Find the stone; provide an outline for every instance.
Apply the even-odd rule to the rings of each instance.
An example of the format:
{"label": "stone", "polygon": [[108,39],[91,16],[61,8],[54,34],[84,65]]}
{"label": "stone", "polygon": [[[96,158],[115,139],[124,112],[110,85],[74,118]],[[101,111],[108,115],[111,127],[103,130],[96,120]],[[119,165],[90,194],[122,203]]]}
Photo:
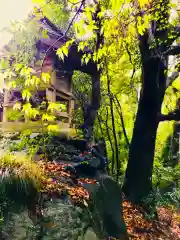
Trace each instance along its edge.
{"label": "stone", "polygon": [[122,193],[121,188],[112,178],[107,175],[99,175],[97,178],[99,182],[99,186],[97,186],[91,194],[92,203],[91,208],[91,213],[95,223],[94,224],[94,228],[96,232],[100,232],[106,235],[103,237],[107,237],[111,236],[115,238],[126,240],[128,239],[126,227],[123,217],[122,206]]}
{"label": "stone", "polygon": [[82,236],[78,237],[78,240],[99,240],[99,239],[95,233],[91,228],[88,228],[84,236]]}
{"label": "stone", "polygon": [[28,240],[37,239],[37,235],[41,235],[41,240],[62,240],[66,239],[68,240],[77,239],[81,234],[82,236],[83,223],[86,224],[82,218],[84,214],[83,210],[78,207],[76,207],[69,203],[67,203],[61,200],[57,200],[55,201],[49,201],[47,206],[44,212],[44,220],[41,224],[45,227],[43,233],[39,234],[40,228],[38,225],[34,227],[31,221],[28,217],[27,210],[20,213],[13,213],[9,218],[7,224],[2,225],[2,232],[6,240]]}

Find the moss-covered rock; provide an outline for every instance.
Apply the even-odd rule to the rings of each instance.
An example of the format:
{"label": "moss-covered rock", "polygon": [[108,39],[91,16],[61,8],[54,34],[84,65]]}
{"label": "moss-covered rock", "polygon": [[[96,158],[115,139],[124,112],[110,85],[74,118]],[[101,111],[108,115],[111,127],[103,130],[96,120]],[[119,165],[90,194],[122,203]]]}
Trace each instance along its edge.
{"label": "moss-covered rock", "polygon": [[73,206],[70,202],[66,202],[59,199],[57,199],[52,201],[48,201],[44,210],[44,215],[42,220],[34,227],[31,221],[28,217],[27,211],[25,211],[20,214],[15,213],[10,215],[6,224],[1,225],[3,238],[7,240],[30,240],[34,239],[49,240],[73,240],[78,239],[79,236],[83,235],[83,230],[89,223],[89,219],[86,211],[79,207]]}

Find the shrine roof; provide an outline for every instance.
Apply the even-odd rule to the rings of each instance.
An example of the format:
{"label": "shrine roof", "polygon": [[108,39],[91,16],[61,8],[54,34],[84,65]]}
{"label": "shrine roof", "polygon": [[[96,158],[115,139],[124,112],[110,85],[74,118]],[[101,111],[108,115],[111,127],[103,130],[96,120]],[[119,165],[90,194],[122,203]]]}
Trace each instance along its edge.
{"label": "shrine roof", "polygon": [[[42,28],[42,30],[46,30],[47,32],[48,38],[46,38],[40,37],[40,41],[48,46],[52,46],[53,44],[53,48],[58,48],[67,41],[70,40],[65,36],[64,35],[64,31],[63,31],[60,29],[54,24],[46,17],[42,17],[44,18],[40,19],[40,23]],[[59,38],[61,38],[58,42],[54,44],[54,42]]]}

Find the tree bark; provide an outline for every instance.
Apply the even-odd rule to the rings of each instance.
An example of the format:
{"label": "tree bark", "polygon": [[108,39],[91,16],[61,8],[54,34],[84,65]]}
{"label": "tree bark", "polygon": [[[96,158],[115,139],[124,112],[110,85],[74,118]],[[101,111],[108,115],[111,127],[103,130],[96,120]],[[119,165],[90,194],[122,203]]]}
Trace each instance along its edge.
{"label": "tree bark", "polygon": [[125,138],[127,147],[129,148],[129,144],[130,146],[129,141],[127,134],[124,122],[124,119],[121,105],[116,95],[115,98],[115,99],[118,105],[118,108],[116,105],[116,108],[120,117],[121,122],[122,126],[123,133]]}
{"label": "tree bark", "polygon": [[[168,55],[162,57],[163,53],[166,52],[169,47],[167,42],[168,36],[168,24],[170,7],[169,9],[169,0],[160,1],[160,8],[156,8],[156,14],[159,14],[159,19],[151,21],[151,29],[147,29],[142,35],[139,35],[139,47],[141,56],[142,68],[142,85],[136,118],[133,131],[133,134],[130,146],[128,163],[123,186],[123,190],[127,197],[129,197],[132,202],[140,203],[143,198],[148,196],[148,195],[152,189],[152,176],[154,157],[156,136],[159,123],[158,116],[161,112],[161,108],[166,88],[168,61]],[[152,36],[155,40],[155,45],[151,46]],[[139,14],[143,17],[143,11]]]}
{"label": "tree bark", "polygon": [[97,114],[98,124],[99,122],[99,127],[101,134],[101,138],[105,138],[104,137],[103,129],[101,123],[102,125],[102,120],[100,116]]}
{"label": "tree bark", "polygon": [[90,104],[87,104],[87,106],[84,106],[84,123],[82,126],[82,127],[84,130],[84,137],[88,142],[92,136],[93,132],[94,121],[95,121],[97,114],[97,112],[100,107],[100,73],[98,70],[92,77],[92,91],[91,100]]}
{"label": "tree bark", "polygon": [[123,188],[123,190],[127,197],[129,197],[131,201],[135,202],[139,202],[145,197],[149,194],[152,188],[152,175],[154,156],[156,136],[159,121],[158,120],[158,114],[161,110],[162,101],[164,97],[166,80],[165,71],[167,67],[167,58],[163,61],[160,59],[151,57],[153,58],[144,58],[142,62],[142,75],[143,87],[141,93],[138,109],[134,126],[133,135],[129,151],[129,158]]}
{"label": "tree bark", "polygon": [[106,66],[107,81],[108,97],[109,95],[110,108],[111,114],[112,128],[114,140],[115,147],[116,167],[117,169],[116,174],[116,180],[118,181],[121,171],[121,167],[120,163],[119,154],[118,142],[116,134],[115,119],[114,115],[113,102],[114,104],[113,99],[113,97],[111,92],[110,79],[108,74],[107,63]]}
{"label": "tree bark", "polygon": [[106,122],[105,120],[106,126],[106,130],[109,142],[110,142],[112,153],[112,158],[111,171],[112,175],[114,175],[114,171],[115,159],[115,153],[113,144],[111,138],[109,130],[108,121],[109,116],[108,112],[108,108],[106,106]]}

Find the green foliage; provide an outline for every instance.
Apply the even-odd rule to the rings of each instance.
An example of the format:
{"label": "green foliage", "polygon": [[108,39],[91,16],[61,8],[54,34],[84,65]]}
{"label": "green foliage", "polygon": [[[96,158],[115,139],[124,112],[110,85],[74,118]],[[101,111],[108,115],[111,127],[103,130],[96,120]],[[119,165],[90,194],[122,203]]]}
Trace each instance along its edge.
{"label": "green foliage", "polygon": [[180,201],[180,189],[175,187],[171,189],[171,190],[164,193],[162,193],[162,189],[158,188],[151,193],[148,197],[143,200],[143,206],[144,206],[146,210],[145,215],[146,218],[152,220],[152,219],[156,219],[157,221],[157,208],[160,207],[165,207],[169,209],[174,210],[179,209],[180,205],[179,203]]}
{"label": "green foliage", "polygon": [[179,176],[180,169],[180,165],[178,165],[174,168],[170,167],[164,167],[161,165],[156,163],[153,174],[153,186],[154,186],[153,190],[149,196],[143,200],[143,204],[147,210],[146,217],[151,219],[157,217],[156,213],[157,207],[167,207],[172,209],[173,210],[175,208],[179,209],[180,205],[180,174]]}
{"label": "green foliage", "polygon": [[9,147],[10,152],[17,151],[27,150],[28,155],[31,155],[29,156],[34,157],[35,153],[37,152],[39,148],[42,144],[42,139],[39,143],[39,141],[35,141],[32,137],[31,139],[30,136],[32,133],[30,130],[26,130],[22,132],[19,137],[20,139],[18,143],[12,143]]}
{"label": "green foliage", "polygon": [[163,189],[167,188],[168,186],[173,184],[174,185],[179,185],[180,181],[179,170],[180,172],[180,165],[176,165],[175,167],[164,167],[159,163],[154,166],[154,171],[153,178],[154,186],[157,186]]}
{"label": "green foliage", "polygon": [[[101,105],[94,128],[94,135],[97,139],[103,137],[106,142],[107,150],[110,161],[110,166],[113,166],[114,156],[117,150],[120,154],[121,168],[123,174],[126,167],[128,155],[128,145],[123,129],[123,123],[126,130],[127,137],[130,142],[132,135],[133,127],[138,105],[138,96],[137,92],[141,86],[141,62],[139,46],[139,38],[145,35],[147,31],[149,32],[152,21],[160,22],[158,31],[165,30],[169,27],[173,28],[179,20],[178,16],[174,21],[169,21],[167,16],[171,8],[177,8],[166,1],[158,1],[151,5],[152,2],[147,0],[140,0],[132,3],[132,1],[122,1],[112,0],[108,1],[97,1],[98,4],[86,4],[67,34],[72,40],[68,41],[55,52],[62,61],[68,56],[70,48],[74,42],[78,44],[78,52],[82,51],[87,48],[89,51],[83,54],[82,61],[82,65],[86,65],[91,61],[97,64],[97,68],[101,70]],[[25,104],[16,103],[10,119],[13,121],[23,115],[30,120],[40,119],[42,132],[46,132],[45,127],[50,131],[57,132],[57,125],[55,125],[56,115],[57,110],[64,111],[65,106],[47,101],[36,107],[32,106],[31,101],[32,97],[41,87],[45,88],[49,84],[51,76],[47,73],[42,73],[41,77],[34,76],[31,68],[27,67],[34,58],[35,51],[34,44],[39,36],[39,26],[34,22],[44,14],[54,23],[62,29],[67,29],[70,20],[77,10],[80,4],[76,1],[50,1],[47,5],[45,0],[35,0],[41,8],[41,14],[35,9],[35,17],[26,28],[27,21],[21,24],[17,23],[13,24],[10,30],[13,33],[17,32],[15,40],[7,54],[8,58],[1,61],[1,68],[9,67],[9,61],[12,56],[15,58],[15,64],[2,74],[6,82],[12,88],[17,87],[22,90],[22,94]],[[73,77],[77,108],[74,113],[74,120],[77,128],[83,123],[82,109],[83,104],[90,101],[91,95],[91,81],[88,75],[82,74],[76,72]],[[164,182],[168,183],[172,181],[172,173],[174,169],[163,168],[163,163],[162,154],[166,139],[172,134],[173,122],[164,122],[159,125],[156,141],[155,164],[165,177],[169,176],[169,180],[161,179],[161,184]],[[176,108],[176,101],[179,96],[179,92],[173,93],[173,87],[179,89],[179,79],[177,79],[166,91],[161,112],[165,114]],[[159,37],[156,39],[150,36],[148,40],[149,47],[153,50],[154,57],[159,53],[154,50],[156,46],[158,50],[161,44],[167,44],[167,41],[174,39],[176,33],[172,31],[168,31],[168,35],[166,39]],[[22,145],[16,146],[18,149],[27,147],[33,151],[36,151],[38,145],[46,144],[46,139],[41,143],[34,142],[28,137],[22,136]],[[118,149],[115,149],[115,141],[112,126],[112,120],[110,104],[110,99],[113,99],[113,109],[115,120],[116,137],[118,142]],[[98,47],[97,36],[104,40]],[[154,183],[156,186],[158,173],[154,174]],[[109,94],[107,83],[109,79],[111,90]],[[42,34],[45,39],[48,36],[45,30]],[[168,68],[168,74],[172,71]],[[121,118],[123,115],[123,122]]]}
{"label": "green foliage", "polygon": [[[43,101],[38,105],[33,101],[33,97],[37,92],[38,90],[46,88],[49,85],[51,76],[47,73],[42,73],[41,78],[39,78],[33,74],[33,70],[22,63],[23,64],[15,64],[15,72],[14,69],[10,71],[4,73],[5,79],[9,85],[9,86],[13,91],[13,88],[17,88],[22,91],[22,95],[23,103],[17,102],[14,104],[13,109],[9,109],[8,114],[8,120],[13,121],[20,120],[24,118],[30,121],[39,119],[41,123],[43,130],[45,124],[49,131],[57,132],[59,130],[57,124],[55,123],[56,117],[60,111],[65,111],[66,109],[65,105],[59,103],[48,101],[47,100]],[[12,71],[13,73],[13,79],[12,76]],[[32,106],[35,104],[37,106]]]}
{"label": "green foliage", "polygon": [[[46,132],[48,131],[41,133],[43,134],[35,134],[33,137],[33,133],[29,130],[26,130],[21,133],[19,137],[19,142],[17,143],[18,142],[13,143],[13,140],[9,146],[10,153],[11,152],[19,152],[26,151],[27,155],[28,154],[33,160],[38,152],[39,153],[41,157],[46,158],[49,160],[58,160],[63,158],[65,160],[70,160],[71,157],[75,154],[79,154],[79,152],[73,147],[68,145],[62,141],[61,142],[61,138],[64,139],[69,138],[58,132],[58,134],[53,132],[54,131]],[[60,137],[58,138],[60,139],[56,139],[56,136]]]}
{"label": "green foliage", "polygon": [[23,119],[23,113],[19,111],[16,109],[9,109],[7,112],[7,120],[10,121],[15,121]]}

